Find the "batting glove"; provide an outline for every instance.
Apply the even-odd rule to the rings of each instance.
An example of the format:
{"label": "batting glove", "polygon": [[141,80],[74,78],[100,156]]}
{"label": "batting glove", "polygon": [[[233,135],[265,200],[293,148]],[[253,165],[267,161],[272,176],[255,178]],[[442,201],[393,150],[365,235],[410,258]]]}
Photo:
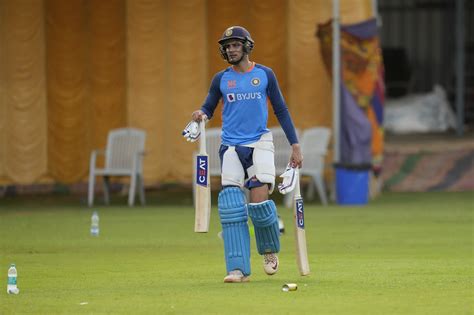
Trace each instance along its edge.
{"label": "batting glove", "polygon": [[200,134],[200,132],[199,123],[195,121],[192,121],[188,123],[188,124],[184,129],[182,133],[183,137],[187,139],[186,140],[190,142],[194,142],[199,138]]}
{"label": "batting glove", "polygon": [[278,185],[278,189],[280,193],[284,195],[294,190],[294,189],[296,185],[296,176],[297,168],[293,168],[290,163],[288,164],[283,174],[280,175],[281,178],[283,178],[283,182]]}

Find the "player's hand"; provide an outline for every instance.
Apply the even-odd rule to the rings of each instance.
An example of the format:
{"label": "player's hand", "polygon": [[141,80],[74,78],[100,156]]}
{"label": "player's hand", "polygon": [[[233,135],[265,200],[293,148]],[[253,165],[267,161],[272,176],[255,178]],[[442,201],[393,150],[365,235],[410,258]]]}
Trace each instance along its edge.
{"label": "player's hand", "polygon": [[201,110],[197,110],[192,113],[192,120],[195,121],[199,122],[203,120],[206,121],[207,119],[207,115]]}
{"label": "player's hand", "polygon": [[302,156],[300,145],[297,143],[296,143],[292,145],[292,153],[290,159],[290,163],[292,167],[296,168],[296,167],[300,168],[302,167],[303,159],[303,154]]}

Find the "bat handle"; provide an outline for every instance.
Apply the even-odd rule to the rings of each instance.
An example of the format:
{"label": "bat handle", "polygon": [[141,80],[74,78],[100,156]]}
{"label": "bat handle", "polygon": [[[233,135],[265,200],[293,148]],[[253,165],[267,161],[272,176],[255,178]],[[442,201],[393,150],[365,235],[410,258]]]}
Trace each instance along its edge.
{"label": "bat handle", "polygon": [[205,126],[207,119],[207,117],[203,117],[203,118],[199,123],[201,136],[200,137],[200,154],[204,154],[206,151],[206,141]]}
{"label": "bat handle", "polygon": [[295,194],[294,196],[296,199],[301,198],[300,185],[300,179],[299,170],[297,167],[295,170],[295,182],[296,180],[295,189]]}

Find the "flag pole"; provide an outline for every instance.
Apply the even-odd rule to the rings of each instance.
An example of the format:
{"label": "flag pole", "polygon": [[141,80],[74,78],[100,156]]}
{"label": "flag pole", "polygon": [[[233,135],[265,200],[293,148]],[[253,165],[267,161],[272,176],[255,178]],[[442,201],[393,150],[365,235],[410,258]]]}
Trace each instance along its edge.
{"label": "flag pole", "polygon": [[338,163],[340,160],[340,83],[341,79],[340,62],[340,16],[339,12],[340,7],[339,0],[333,0],[333,45],[332,49],[333,53],[332,71],[333,85],[333,151],[333,159],[334,163]]}

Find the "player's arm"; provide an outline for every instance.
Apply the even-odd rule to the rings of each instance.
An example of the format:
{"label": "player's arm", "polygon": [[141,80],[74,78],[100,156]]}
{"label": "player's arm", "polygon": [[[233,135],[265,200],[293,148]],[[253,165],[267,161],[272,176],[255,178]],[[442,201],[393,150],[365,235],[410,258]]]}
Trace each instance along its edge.
{"label": "player's arm", "polygon": [[302,166],[303,158],[301,150],[299,143],[296,143],[292,145],[292,153],[290,158],[290,162],[293,167],[297,167],[301,168]]}
{"label": "player's arm", "polygon": [[224,72],[218,72],[214,77],[211,83],[208,94],[203,105],[202,104],[201,109],[194,111],[191,118],[195,121],[201,121],[206,115],[208,119],[211,119],[218,104],[219,100],[222,96],[220,89],[220,83],[223,73]]}
{"label": "player's arm", "polygon": [[290,163],[295,167],[302,167],[303,158],[293,122],[290,115],[289,111],[278,84],[275,74],[269,68],[267,72],[268,81],[267,94],[270,100],[275,114],[292,148],[292,153],[290,159]]}

